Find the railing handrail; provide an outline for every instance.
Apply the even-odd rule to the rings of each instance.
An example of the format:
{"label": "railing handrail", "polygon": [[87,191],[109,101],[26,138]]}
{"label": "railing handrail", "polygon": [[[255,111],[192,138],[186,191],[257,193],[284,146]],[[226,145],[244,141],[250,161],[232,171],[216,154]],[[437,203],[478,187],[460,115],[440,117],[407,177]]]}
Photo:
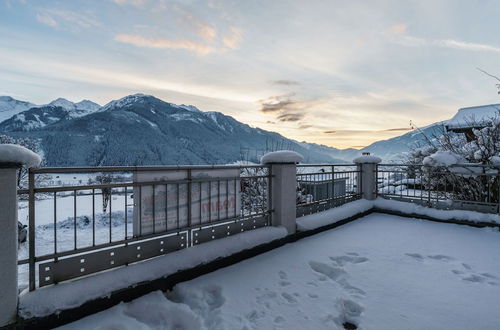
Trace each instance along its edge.
{"label": "railing handrail", "polygon": [[60,173],[84,173],[107,172],[124,172],[147,171],[177,170],[195,170],[218,169],[231,169],[254,168],[259,168],[268,167],[268,165],[258,164],[251,164],[249,165],[172,165],[166,166],[162,165],[156,166],[113,166],[91,167],[50,167],[30,168],[30,172],[35,174]]}
{"label": "railing handrail", "polygon": [[352,163],[342,163],[338,164],[334,163],[335,164],[297,164],[297,167],[323,167],[340,166],[356,166],[356,164]]}
{"label": "railing handrail", "polygon": [[493,164],[486,164],[472,163],[454,164],[446,166],[442,165],[432,165],[418,164],[414,164],[404,163],[406,164],[398,163],[391,163],[387,164],[383,163],[385,164],[378,164],[379,168],[381,166],[401,166],[430,167],[438,168],[449,167],[473,167],[494,168],[499,168],[500,170],[500,163],[499,165]]}

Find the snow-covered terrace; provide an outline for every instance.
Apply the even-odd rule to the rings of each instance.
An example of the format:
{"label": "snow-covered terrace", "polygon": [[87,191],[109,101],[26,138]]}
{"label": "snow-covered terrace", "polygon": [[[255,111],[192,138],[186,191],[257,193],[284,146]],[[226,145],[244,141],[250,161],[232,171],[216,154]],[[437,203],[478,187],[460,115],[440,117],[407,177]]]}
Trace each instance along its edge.
{"label": "snow-covered terrace", "polygon": [[110,309],[67,325],[61,329],[119,328],[124,329],[351,329],[355,326],[360,329],[499,329],[498,308],[500,301],[500,234],[496,229],[481,229],[451,224],[445,224],[375,213],[338,228],[304,239],[176,286],[169,292],[156,291],[131,302],[118,305]]}
{"label": "snow-covered terrace", "polygon": [[[74,190],[71,204],[61,204],[74,214],[61,223],[54,212],[50,218],[59,226],[53,226],[55,242],[68,243],[69,249],[60,253],[60,247],[36,260],[38,248],[28,253],[30,270],[39,265],[40,281],[30,272],[30,287],[19,296],[18,314],[23,325],[31,328],[60,325],[115,305],[122,301],[138,300],[117,306],[67,326],[75,328],[91,328],[97,326],[124,328],[251,329],[298,328],[309,329],[434,328],[470,328],[493,329],[496,322],[493,312],[500,289],[500,260],[497,256],[500,221],[500,214],[458,210],[439,210],[431,207],[430,196],[438,201],[453,195],[428,195],[420,200],[425,206],[419,205],[407,196],[401,201],[385,199],[399,196],[381,191],[377,183],[379,158],[368,155],[360,157],[340,174],[350,179],[349,189],[338,195],[333,188],[326,198],[301,201],[301,193],[296,184],[301,175],[296,166],[300,156],[280,153],[268,164],[244,169],[245,176],[238,176],[240,168],[234,167],[205,169],[218,171],[213,178],[192,179],[198,168],[165,168],[161,171],[183,171],[189,174],[187,180],[134,182],[134,187],[152,186],[153,197],[156,184],[165,186],[165,200],[171,192],[168,185],[175,185],[177,227],[170,231],[166,205],[154,208],[156,197],[152,198],[152,210],[165,210],[165,230],[150,236],[130,235],[126,216],[145,193],[133,191],[139,198],[129,205],[127,201],[129,183],[109,184],[123,202],[124,212],[112,217],[110,201],[109,220],[102,229],[109,234],[109,244],[79,247],[77,239],[82,229],[94,237],[100,224],[78,216],[77,212],[95,212],[93,191],[91,203],[88,196],[76,194],[76,190],[102,189],[109,186],[91,184],[81,187],[50,187],[32,188],[31,194]],[[234,219],[229,216],[229,209],[219,213],[214,222],[202,216],[201,197],[210,201],[216,197],[219,204],[221,194],[228,198],[239,193],[237,180],[242,180],[242,205],[263,207],[260,225],[245,213],[234,213]],[[195,194],[186,194],[188,205],[200,204],[186,223],[179,227],[179,181]],[[127,257],[128,249],[132,249],[132,257],[117,265],[102,267],[89,272],[86,265],[103,253],[113,265],[117,254],[124,253],[120,258]],[[181,236],[185,243],[167,252],[162,248],[146,258],[148,244]],[[408,177],[401,177],[401,168],[385,170],[387,182],[410,184]],[[52,283],[43,283],[46,270],[72,273]],[[307,174],[321,177],[338,173],[336,169],[316,172],[318,167]],[[33,229],[32,235],[45,247],[52,249]],[[300,217],[298,207],[310,207],[310,214]],[[77,200],[86,202],[93,207],[89,210],[77,206]],[[220,184],[222,170],[229,172],[225,184]],[[121,233],[124,225],[123,236],[112,242],[117,227]],[[33,171],[43,175],[55,169]],[[487,174],[496,180],[497,172]],[[489,203],[499,196],[488,196]],[[59,206],[66,196],[57,198]],[[485,227],[480,229],[456,224]],[[204,183],[209,193],[202,191]],[[434,188],[438,192],[445,184]]]}

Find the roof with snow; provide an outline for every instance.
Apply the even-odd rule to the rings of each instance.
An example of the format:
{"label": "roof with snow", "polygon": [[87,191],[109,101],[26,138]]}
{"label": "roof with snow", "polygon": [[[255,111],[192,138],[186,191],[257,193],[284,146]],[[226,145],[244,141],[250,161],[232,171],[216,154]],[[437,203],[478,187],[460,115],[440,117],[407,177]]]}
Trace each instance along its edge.
{"label": "roof with snow", "polygon": [[490,124],[494,118],[498,116],[500,111],[500,104],[492,104],[488,105],[478,106],[463,108],[459,109],[453,118],[448,121],[445,125],[446,129],[451,131],[467,129],[474,128],[479,128],[484,127]]}

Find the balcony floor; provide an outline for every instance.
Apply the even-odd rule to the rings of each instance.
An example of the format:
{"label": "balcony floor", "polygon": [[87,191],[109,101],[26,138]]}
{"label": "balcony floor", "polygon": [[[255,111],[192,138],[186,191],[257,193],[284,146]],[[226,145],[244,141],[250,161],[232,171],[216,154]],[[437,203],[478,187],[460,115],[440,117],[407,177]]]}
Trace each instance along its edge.
{"label": "balcony floor", "polygon": [[120,305],[65,326],[64,329],[97,328],[144,329],[341,329],[345,326],[357,325],[359,329],[498,329],[500,296],[500,233],[495,229],[481,229],[451,224],[445,224],[381,214],[372,214],[357,221],[282,247],[232,266],[178,285],[169,293],[154,292],[130,303]]}

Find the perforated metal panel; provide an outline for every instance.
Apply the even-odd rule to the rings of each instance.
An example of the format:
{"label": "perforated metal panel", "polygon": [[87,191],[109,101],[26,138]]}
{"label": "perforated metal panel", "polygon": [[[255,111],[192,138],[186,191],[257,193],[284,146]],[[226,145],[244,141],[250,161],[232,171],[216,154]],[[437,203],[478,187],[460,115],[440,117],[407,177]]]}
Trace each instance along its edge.
{"label": "perforated metal panel", "polygon": [[212,227],[193,231],[193,245],[197,245],[205,242],[229,236],[246,231],[266,226],[268,225],[268,217],[263,215],[262,217],[252,218],[236,222],[214,226]]}
{"label": "perforated metal panel", "polygon": [[62,258],[55,262],[52,261],[39,264],[39,285],[40,287],[78,277],[143,260],[154,257],[185,248],[187,245],[187,233],[148,240],[135,243],[131,243],[127,246],[121,246],[78,255],[66,258]]}

